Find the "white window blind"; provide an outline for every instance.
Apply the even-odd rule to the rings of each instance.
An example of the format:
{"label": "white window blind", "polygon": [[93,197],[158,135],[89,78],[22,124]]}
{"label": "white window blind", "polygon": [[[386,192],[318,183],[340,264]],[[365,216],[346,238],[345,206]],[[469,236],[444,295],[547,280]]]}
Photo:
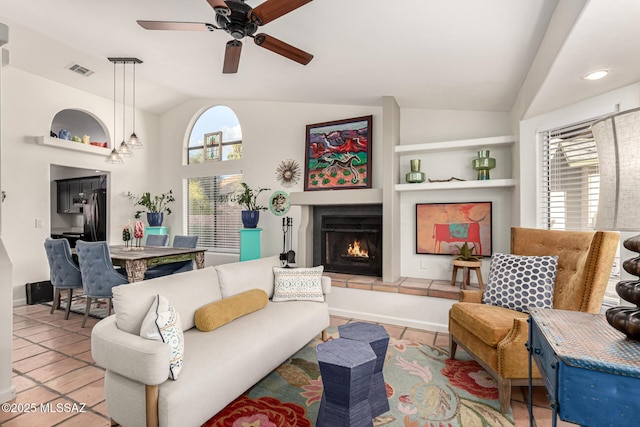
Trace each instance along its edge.
{"label": "white window blind", "polygon": [[239,252],[239,231],[242,227],[240,206],[223,200],[224,196],[234,192],[242,179],[242,175],[235,174],[193,178],[186,179],[184,192],[185,196],[183,209],[185,213],[187,235],[198,235],[198,246],[221,252]]}
{"label": "white window blind", "polygon": [[599,178],[598,159],[595,142],[590,127],[594,119],[572,125],[547,131],[541,133],[542,143],[541,163],[542,167],[539,199],[541,210],[539,215],[541,228],[561,230],[589,230],[594,228],[599,196]]}

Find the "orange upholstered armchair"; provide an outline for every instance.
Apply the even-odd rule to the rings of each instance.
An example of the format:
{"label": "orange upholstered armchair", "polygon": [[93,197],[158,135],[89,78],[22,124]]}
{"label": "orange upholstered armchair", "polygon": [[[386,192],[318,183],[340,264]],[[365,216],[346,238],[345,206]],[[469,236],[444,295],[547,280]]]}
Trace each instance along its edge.
{"label": "orange upholstered armchair", "polygon": [[[498,383],[501,412],[506,412],[509,407],[512,386],[526,385],[528,381],[528,354],[525,344],[528,339],[528,315],[522,312],[482,303],[482,290],[462,290],[460,301],[453,305],[449,313],[450,357],[454,359],[458,344],[477,361]],[[558,255],[557,273],[554,290],[553,308],[557,309],[599,313],[618,245],[619,235],[613,232],[591,232],[561,231],[520,228],[511,228],[511,253],[516,255],[537,256]],[[540,375],[534,364],[533,371],[534,385],[543,385]]]}

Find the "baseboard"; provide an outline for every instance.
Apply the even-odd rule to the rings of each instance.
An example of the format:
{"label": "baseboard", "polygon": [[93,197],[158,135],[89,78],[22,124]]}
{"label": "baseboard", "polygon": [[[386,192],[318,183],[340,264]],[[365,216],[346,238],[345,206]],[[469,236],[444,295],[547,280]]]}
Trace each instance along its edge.
{"label": "baseboard", "polygon": [[10,386],[1,391],[0,392],[0,403],[4,403],[12,400],[15,399],[16,395],[16,389],[15,387],[12,383]]}
{"label": "baseboard", "polygon": [[369,321],[419,329],[437,332],[448,332],[448,325],[411,319],[361,312],[351,310],[335,309],[330,308],[329,311],[331,315]]}

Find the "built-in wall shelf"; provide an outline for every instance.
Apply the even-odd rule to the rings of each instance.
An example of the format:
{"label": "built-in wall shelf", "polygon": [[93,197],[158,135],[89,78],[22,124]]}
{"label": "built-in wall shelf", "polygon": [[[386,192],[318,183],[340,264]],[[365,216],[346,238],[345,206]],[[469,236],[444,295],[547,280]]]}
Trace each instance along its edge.
{"label": "built-in wall shelf", "polygon": [[46,136],[35,137],[37,144],[52,147],[65,149],[77,151],[104,156],[104,157],[108,156],[112,149],[90,145],[63,139]]}
{"label": "built-in wall shelf", "polygon": [[446,190],[469,189],[503,188],[515,186],[516,182],[514,179],[492,179],[490,180],[475,180],[461,181],[439,182],[428,182],[408,184],[396,184],[394,188],[397,192],[412,191],[425,191]]}
{"label": "built-in wall shelf", "polygon": [[505,146],[514,144],[515,140],[515,135],[500,136],[462,140],[446,141],[426,143],[402,145],[395,146],[395,152],[399,154],[411,154],[444,151],[450,151],[479,148],[487,148],[499,146]]}

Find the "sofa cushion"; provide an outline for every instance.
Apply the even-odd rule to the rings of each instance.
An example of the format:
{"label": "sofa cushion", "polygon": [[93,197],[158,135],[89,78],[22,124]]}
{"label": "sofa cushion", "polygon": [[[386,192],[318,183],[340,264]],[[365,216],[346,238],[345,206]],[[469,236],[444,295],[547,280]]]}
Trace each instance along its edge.
{"label": "sofa cushion", "polygon": [[258,310],[264,308],[268,301],[268,297],[265,291],[261,289],[253,289],[230,297],[210,303],[198,309],[195,314],[195,324],[198,329],[205,332],[211,331],[240,317]]}
{"label": "sofa cushion", "polygon": [[521,312],[500,307],[484,304],[460,302],[453,304],[450,310],[450,319],[463,326],[473,335],[489,346],[496,348],[499,342],[503,340],[511,330],[513,326],[515,318],[525,318],[528,316]]}
{"label": "sofa cushion", "polygon": [[184,354],[184,339],[182,327],[179,314],[166,298],[159,294],[149,308],[143,320],[140,333],[141,337],[167,343],[171,349],[171,353],[168,378],[176,380],[182,367]]}
{"label": "sofa cushion", "polygon": [[303,301],[302,300],[323,302],[324,298],[321,280],[324,266],[309,268],[289,268],[273,267],[274,277],[274,292],[272,301],[276,302],[280,302],[296,300]]}
{"label": "sofa cushion", "polygon": [[181,317],[183,331],[194,327],[194,315],[196,310],[206,303],[221,299],[221,295],[216,270],[212,267],[198,269],[187,272],[144,281],[113,287],[113,303],[116,316],[116,322],[119,329],[139,336],[143,319],[147,311],[157,294],[161,294],[169,300]]}
{"label": "sofa cushion", "polygon": [[488,283],[484,291],[482,302],[488,304],[524,312],[528,312],[529,307],[553,308],[554,287],[557,269],[558,256],[522,256],[507,254],[495,253],[491,260]]}
{"label": "sofa cushion", "polygon": [[274,280],[273,267],[277,267],[281,265],[278,255],[254,260],[219,265],[215,267],[217,271],[222,297],[227,298],[242,292],[257,288],[262,289],[266,292],[269,298],[273,297]]}

